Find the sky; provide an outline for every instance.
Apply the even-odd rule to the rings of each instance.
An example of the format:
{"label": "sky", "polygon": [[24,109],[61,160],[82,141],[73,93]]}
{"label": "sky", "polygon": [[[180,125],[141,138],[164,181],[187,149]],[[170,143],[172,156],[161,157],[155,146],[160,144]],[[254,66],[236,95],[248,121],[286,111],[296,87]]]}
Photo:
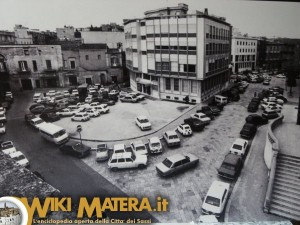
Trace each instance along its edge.
{"label": "sky", "polygon": [[0,202],[0,208],[4,208],[5,203],[6,203],[7,208],[8,207],[17,208],[17,206],[13,203],[9,202]]}
{"label": "sky", "polygon": [[205,8],[208,8],[208,12],[217,16],[226,17],[226,21],[243,33],[247,33],[251,36],[281,37],[300,38],[300,3],[296,2],[284,2],[228,0],[0,0],[0,30],[13,30],[14,24],[21,24],[32,29],[49,30],[55,31],[56,28],[66,25],[71,25],[77,28],[87,27],[91,25],[98,26],[112,22],[122,25],[124,19],[143,18],[145,11],[168,6],[176,6],[180,3],[188,4],[189,11],[196,10],[203,12]]}

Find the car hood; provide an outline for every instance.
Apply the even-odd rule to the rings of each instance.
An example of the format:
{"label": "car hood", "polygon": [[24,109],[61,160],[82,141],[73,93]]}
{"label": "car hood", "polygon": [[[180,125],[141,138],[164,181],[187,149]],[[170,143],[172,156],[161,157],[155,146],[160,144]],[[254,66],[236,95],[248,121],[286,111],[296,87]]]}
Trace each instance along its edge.
{"label": "car hood", "polygon": [[215,214],[219,213],[217,214],[221,213],[221,207],[210,205],[212,204],[208,204],[204,202],[203,201],[202,209],[209,211],[213,213],[217,213]]}
{"label": "car hood", "polygon": [[170,170],[171,169],[167,167],[162,163],[160,163],[156,165],[156,168],[162,172],[164,173]]}

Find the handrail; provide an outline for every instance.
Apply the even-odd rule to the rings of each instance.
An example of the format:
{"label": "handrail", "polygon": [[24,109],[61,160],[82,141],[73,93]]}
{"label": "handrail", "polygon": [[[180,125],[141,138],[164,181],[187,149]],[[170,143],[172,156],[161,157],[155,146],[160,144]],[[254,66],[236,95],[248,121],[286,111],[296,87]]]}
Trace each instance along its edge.
{"label": "handrail", "polygon": [[280,117],[276,119],[269,125],[267,135],[267,139],[266,141],[271,143],[272,147],[272,152],[273,152],[271,164],[269,172],[269,177],[267,190],[263,208],[263,210],[265,213],[269,213],[270,209],[273,187],[275,176],[277,160],[277,157],[280,150],[279,146],[279,142],[277,138],[275,136],[273,132],[273,130],[279,126],[281,124],[284,117],[282,114]]}

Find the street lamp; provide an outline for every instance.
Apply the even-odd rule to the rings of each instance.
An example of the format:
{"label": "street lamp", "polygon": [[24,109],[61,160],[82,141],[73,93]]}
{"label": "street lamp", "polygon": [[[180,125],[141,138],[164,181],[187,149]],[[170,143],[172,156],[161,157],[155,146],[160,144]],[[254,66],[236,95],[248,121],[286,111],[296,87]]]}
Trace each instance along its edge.
{"label": "street lamp", "polygon": [[82,144],[82,140],[81,135],[82,127],[83,126],[79,125],[77,127],[77,132],[79,133],[80,137],[81,144]]}

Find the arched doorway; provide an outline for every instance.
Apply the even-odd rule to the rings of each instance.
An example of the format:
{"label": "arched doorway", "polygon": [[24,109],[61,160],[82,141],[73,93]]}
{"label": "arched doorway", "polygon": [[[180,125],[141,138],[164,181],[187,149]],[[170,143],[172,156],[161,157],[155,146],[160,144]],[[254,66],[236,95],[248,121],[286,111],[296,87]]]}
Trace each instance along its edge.
{"label": "arched doorway", "polygon": [[105,85],[106,83],[106,75],[102,73],[100,76],[101,85]]}

